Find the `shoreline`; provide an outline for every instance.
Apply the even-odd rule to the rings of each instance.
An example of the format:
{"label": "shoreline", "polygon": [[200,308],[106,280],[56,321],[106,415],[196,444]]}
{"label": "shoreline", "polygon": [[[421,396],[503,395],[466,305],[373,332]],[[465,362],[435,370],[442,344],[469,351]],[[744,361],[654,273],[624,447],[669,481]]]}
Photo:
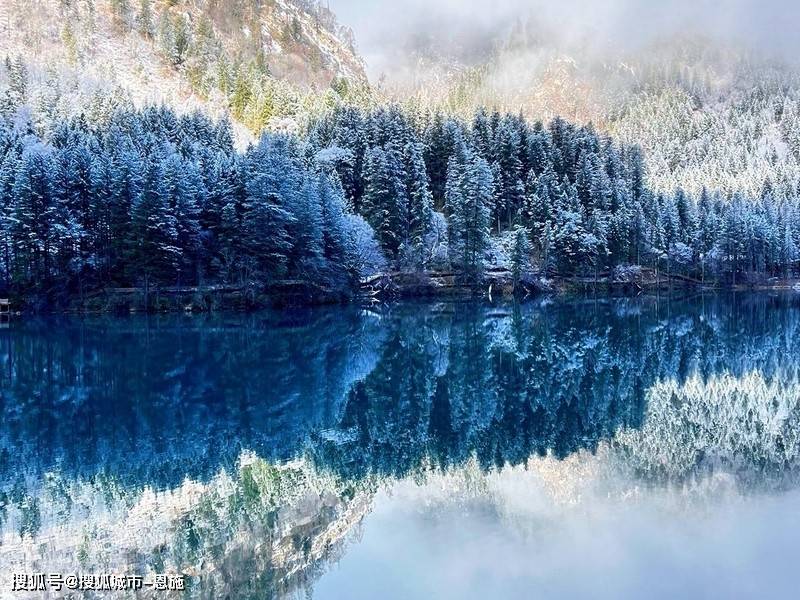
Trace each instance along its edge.
{"label": "shoreline", "polygon": [[359,303],[368,305],[390,303],[402,300],[466,300],[473,299],[504,300],[595,295],[610,297],[636,297],[641,295],[668,294],[684,291],[700,291],[712,293],[747,292],[800,292],[800,280],[792,279],[771,280],[767,283],[733,284],[714,281],[702,282],[683,276],[663,276],[625,281],[614,280],[607,276],[597,278],[564,276],[540,277],[525,276],[515,285],[510,273],[504,269],[487,270],[479,284],[466,282],[455,272],[390,272],[377,274],[362,280],[358,289],[332,289],[304,280],[281,281],[259,291],[250,286],[218,285],[182,287],[168,286],[150,289],[147,293],[143,288],[107,288],[90,292],[82,298],[70,298],[63,307],[39,306],[38,310],[30,307],[32,300],[11,296],[11,317],[30,315],[94,315],[111,314],[204,313],[222,311],[250,312],[265,309],[281,309]]}

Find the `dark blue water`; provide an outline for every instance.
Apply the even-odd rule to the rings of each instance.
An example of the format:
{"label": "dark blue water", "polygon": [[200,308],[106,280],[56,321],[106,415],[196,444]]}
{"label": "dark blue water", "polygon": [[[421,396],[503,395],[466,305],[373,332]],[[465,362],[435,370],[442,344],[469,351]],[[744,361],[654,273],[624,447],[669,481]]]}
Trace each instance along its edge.
{"label": "dark blue water", "polygon": [[534,303],[517,305],[407,303],[371,310],[341,307],[280,313],[16,320],[0,332],[0,559],[6,571],[186,573],[190,597],[398,597],[675,597],[747,597],[788,592],[792,581],[787,560],[798,548],[797,470],[800,445],[800,296],[764,295]]}

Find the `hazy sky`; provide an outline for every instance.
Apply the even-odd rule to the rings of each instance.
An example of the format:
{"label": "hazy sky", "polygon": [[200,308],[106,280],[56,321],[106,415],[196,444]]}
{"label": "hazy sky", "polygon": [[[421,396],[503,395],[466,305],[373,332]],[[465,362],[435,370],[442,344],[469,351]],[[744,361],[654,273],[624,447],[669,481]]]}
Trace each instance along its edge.
{"label": "hazy sky", "polygon": [[465,54],[476,48],[479,52],[495,34],[516,21],[532,19],[543,27],[559,34],[567,41],[587,39],[613,45],[630,45],[682,31],[700,30],[712,35],[743,39],[756,47],[789,55],[800,50],[797,31],[800,26],[800,3],[795,0],[665,0],[503,0],[328,0],[341,21],[354,29],[359,48],[366,60],[372,77],[382,70],[391,70],[393,64],[418,45],[444,44],[451,50]]}

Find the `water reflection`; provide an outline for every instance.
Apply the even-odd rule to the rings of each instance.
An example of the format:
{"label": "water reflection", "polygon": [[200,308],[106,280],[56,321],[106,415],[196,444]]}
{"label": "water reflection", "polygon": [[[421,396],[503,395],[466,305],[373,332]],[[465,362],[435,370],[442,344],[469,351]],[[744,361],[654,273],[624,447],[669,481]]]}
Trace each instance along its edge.
{"label": "water reflection", "polygon": [[[146,317],[18,321],[0,334],[0,560],[8,573],[33,565],[70,571],[113,565],[126,572],[179,570],[190,575],[192,594],[204,597],[281,594],[309,588],[325,567],[347,553],[347,544],[385,489],[402,480],[428,485],[455,477],[485,496],[488,478],[503,476],[518,493],[535,487],[522,473],[548,483],[551,497],[594,497],[571,487],[575,481],[603,481],[601,497],[622,501],[641,488],[668,490],[724,479],[737,490],[794,489],[800,445],[800,300],[790,295],[731,298],[655,299],[542,303],[497,307],[475,304],[403,304],[375,311],[345,308],[251,315]],[[513,500],[508,494],[493,510],[505,512]]]}
{"label": "water reflection", "polygon": [[13,329],[0,336],[0,408],[3,420],[0,429],[0,479],[11,479],[26,471],[38,476],[53,468],[70,477],[89,477],[103,472],[127,485],[165,488],[181,482],[187,476],[201,479],[235,463],[242,449],[252,449],[271,461],[294,457],[310,430],[331,425],[340,411],[347,389],[373,369],[386,334],[380,324],[353,311],[323,312],[284,316],[271,314],[212,318],[175,316],[14,322]]}

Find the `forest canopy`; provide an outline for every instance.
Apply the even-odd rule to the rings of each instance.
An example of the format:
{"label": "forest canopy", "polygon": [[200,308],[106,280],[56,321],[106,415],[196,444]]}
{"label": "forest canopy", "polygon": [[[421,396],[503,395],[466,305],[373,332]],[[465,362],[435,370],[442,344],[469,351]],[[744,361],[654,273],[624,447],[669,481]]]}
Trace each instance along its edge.
{"label": "forest canopy", "polygon": [[795,271],[800,233],[797,198],[777,193],[768,182],[756,198],[705,190],[696,198],[678,188],[671,195],[651,192],[641,149],[558,118],[548,124],[528,122],[520,116],[478,109],[471,121],[390,105],[369,110],[341,105],[313,121],[302,136],[268,134],[242,152],[235,148],[229,121],[214,121],[200,114],[179,115],[165,107],[117,110],[99,122],[76,116],[43,130],[22,110],[6,109],[0,122],[0,283],[1,291],[53,303],[108,286],[236,284],[262,290],[283,279],[311,281],[351,292],[363,277],[387,269],[417,272],[452,269],[466,282],[478,282],[488,265],[540,277],[590,275],[645,266],[673,274],[735,282],[738,278],[790,277]]}

